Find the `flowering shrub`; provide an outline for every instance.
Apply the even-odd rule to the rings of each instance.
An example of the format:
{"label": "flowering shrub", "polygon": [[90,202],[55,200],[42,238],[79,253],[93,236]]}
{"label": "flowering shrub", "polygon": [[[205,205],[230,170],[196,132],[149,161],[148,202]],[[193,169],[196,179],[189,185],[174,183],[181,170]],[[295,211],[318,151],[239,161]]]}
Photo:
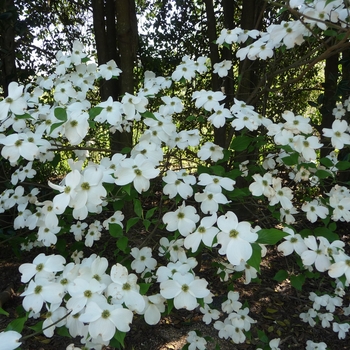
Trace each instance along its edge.
{"label": "flowering shrub", "polygon": [[[184,84],[209,70],[208,59],[201,57],[196,61],[186,56],[170,77],[157,77],[151,72],[146,72],[142,88],[135,95],[125,94],[120,101],[107,100],[92,106],[89,97],[99,79],[117,78],[121,72],[113,61],[98,66],[87,58],[81,44],[75,41],[73,54],[57,53],[56,73],[48,77],[39,75],[31,85],[23,86],[13,82],[9,84],[9,95],[0,102],[1,156],[12,165],[11,187],[1,194],[1,212],[15,208],[17,215],[14,222],[14,229],[27,229],[35,232],[22,245],[22,250],[29,250],[35,246],[61,246],[61,255],[39,254],[33,261],[20,265],[21,281],[27,285],[22,295],[26,317],[35,318],[47,313],[41,331],[48,337],[52,336],[56,327],[65,327],[73,338],[80,335],[83,349],[101,349],[103,345],[121,346],[134,317],[143,317],[147,325],[157,324],[164,313],[174,309],[201,310],[205,324],[212,323],[221,338],[230,339],[235,343],[243,343],[256,321],[249,316],[249,308],[241,304],[239,293],[229,289],[220,311],[214,308],[212,286],[204,279],[196,275],[199,257],[203,251],[214,249],[225,259],[217,271],[221,281],[227,281],[235,271],[241,273],[247,285],[260,274],[260,265],[268,245],[275,245],[284,256],[294,254],[300,263],[300,274],[293,274],[283,270],[278,273],[279,280],[290,279],[292,285],[299,290],[306,276],[315,271],[326,274],[335,281],[332,295],[311,293],[312,309],[299,315],[302,321],[313,327],[318,321],[323,327],[331,327],[342,340],[349,330],[350,325],[334,314],[337,308],[342,308],[345,316],[350,314],[349,307],[344,307],[342,298],[350,283],[350,258],[345,251],[345,245],[336,232],[336,222],[350,222],[350,189],[343,184],[337,184],[337,172],[350,168],[350,162],[338,159],[339,150],[350,144],[350,127],[343,117],[350,108],[349,100],[337,103],[332,128],[324,128],[321,135],[312,124],[310,118],[285,111],[279,121],[259,113],[254,107],[235,99],[230,106],[222,105],[226,95],[220,91],[195,91],[192,97],[197,111],[207,111],[209,127],[218,128],[228,124],[236,132],[228,150],[204,139],[198,130],[179,130],[173,116],[184,111],[181,96],[171,96],[169,88],[176,82]],[[277,48],[291,49],[328,28],[328,24],[340,30],[348,28],[348,10],[343,1],[314,1],[290,0],[290,6],[301,15],[296,20],[269,25],[266,32],[224,29],[217,40],[218,44],[233,45],[250,42],[236,51],[239,59],[269,59]],[[49,180],[50,198],[42,202],[38,198],[41,189],[25,187],[22,182],[35,176],[35,164],[55,161],[57,154],[69,146],[75,157],[67,160],[70,169],[59,184]],[[92,156],[91,137],[102,131],[129,131],[136,125],[141,125],[144,131],[128,154],[103,152],[100,157]],[[90,248],[107,232],[116,239],[115,263],[94,254],[84,258],[80,250],[67,253],[65,243],[60,243],[63,234],[73,234],[75,240]],[[243,220],[231,209],[232,202],[246,199],[247,195],[270,210],[277,225],[260,227],[260,222]],[[237,165],[237,171],[225,173],[224,165],[228,158],[252,144],[255,137],[248,132],[254,132],[271,146],[269,155],[262,153],[256,164],[245,162]],[[144,245],[131,247],[127,233],[135,224],[142,224],[145,230],[161,227],[168,231],[160,240],[156,250]],[[145,209],[141,200],[160,176],[164,182],[162,197],[174,203],[162,211],[163,206]],[[14,349],[20,346],[22,326],[11,324],[5,332],[0,333],[0,349]],[[189,173],[171,157],[174,149],[189,149],[197,156],[190,161],[196,169]],[[187,349],[204,349],[207,341],[194,332],[189,332]],[[296,225],[296,213],[312,223],[319,222],[318,228],[299,230]],[[223,78],[231,67],[231,62],[213,65],[214,72]],[[266,340],[261,336],[262,347],[279,349],[280,339]],[[136,217],[125,217],[123,210],[127,201],[132,202]],[[248,187],[245,191],[235,186],[238,176],[247,179]],[[326,348],[326,344],[307,341],[306,349]],[[320,149],[331,145],[334,149],[322,158]],[[112,208],[115,213],[102,221],[102,213]],[[294,189],[314,188],[296,197]],[[323,191],[325,179],[332,184],[328,191]],[[157,107],[154,97],[161,97],[162,104]]]}

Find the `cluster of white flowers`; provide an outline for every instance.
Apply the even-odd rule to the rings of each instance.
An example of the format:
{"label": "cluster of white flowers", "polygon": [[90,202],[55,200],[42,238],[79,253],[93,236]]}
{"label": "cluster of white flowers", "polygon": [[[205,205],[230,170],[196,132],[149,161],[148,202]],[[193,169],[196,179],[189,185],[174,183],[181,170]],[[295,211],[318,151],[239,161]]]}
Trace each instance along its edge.
{"label": "cluster of white flowers", "polygon": [[[308,323],[313,327],[319,322],[323,328],[327,328],[332,327],[333,331],[338,333],[338,339],[345,339],[346,335],[349,331],[350,327],[349,323],[339,323],[335,321],[334,317],[334,313],[337,308],[341,308],[344,315],[349,317],[350,313],[350,306],[346,307],[343,306],[343,297],[345,294],[343,283],[339,281],[336,288],[335,293],[334,291],[335,296],[331,296],[327,294],[318,295],[313,292],[310,293],[309,298],[313,303],[312,307],[306,312],[301,313],[300,316],[303,322]],[[321,308],[323,308],[328,312],[321,312]]]}
{"label": "cluster of white flowers", "polygon": [[[185,103],[177,96],[162,96],[160,106],[152,113],[146,109],[151,99],[170,87],[175,82],[195,79],[195,75],[208,72],[209,59],[200,56],[196,61],[186,55],[170,78],[157,77],[151,72],[146,72],[143,87],[134,95],[126,93],[118,102],[110,98],[94,106],[86,99],[97,79],[112,79],[122,73],[113,60],[99,66],[87,60],[82,44],[76,41],[71,54],[58,53],[55,74],[39,77],[34,85],[22,86],[13,82],[9,84],[9,95],[0,102],[0,134],[1,154],[15,169],[10,179],[13,187],[0,194],[0,212],[15,209],[17,213],[14,223],[14,229],[26,228],[36,232],[36,240],[23,244],[23,249],[29,250],[38,245],[49,247],[56,244],[58,233],[72,232],[77,241],[85,239],[85,245],[89,247],[116,224],[123,230],[124,214],[118,210],[103,222],[97,220],[85,222],[90,213],[99,214],[108,203],[107,185],[120,188],[130,184],[140,194],[150,189],[151,180],[159,176],[165,149],[194,150],[202,164],[209,160],[215,162],[224,158],[224,149],[209,141],[203,142],[199,130],[179,130],[173,116],[183,111]],[[228,177],[213,175],[211,170],[199,174],[198,178],[179,167],[167,171],[161,176],[164,182],[163,193],[180,204],[176,210],[165,213],[162,218],[166,230],[175,235],[159,239],[159,256],[168,261],[161,267],[152,256],[152,248],[130,248],[131,269],[136,273],[130,273],[126,266],[118,263],[109,268],[107,259],[93,255],[85,259],[80,251],[74,251],[70,264],[61,256],[40,254],[32,262],[21,265],[22,282],[27,284],[23,297],[23,306],[32,318],[45,311],[44,334],[51,338],[56,327],[65,326],[73,337],[80,336],[85,347],[100,349],[112,339],[116,332],[128,332],[135,313],[142,316],[149,325],[158,324],[167,303],[172,299],[175,309],[195,310],[200,304],[204,322],[210,324],[213,320],[220,337],[242,343],[255,320],[248,316],[249,308],[243,308],[237,292],[229,291],[227,300],[222,304],[222,312],[228,315],[223,321],[219,320],[222,313],[211,307],[213,299],[207,281],[195,275],[196,259],[188,256],[205,248],[219,247],[218,252],[227,259],[218,271],[226,281],[234,271],[242,272],[246,285],[257,277],[258,267],[250,259],[254,256],[258,262],[267,250],[260,240],[261,228],[246,221],[240,221],[234,211],[222,210],[229,202],[236,182]],[[327,194],[299,203],[291,188],[278,173],[282,166],[294,184],[303,183],[313,186],[319,183],[319,174],[332,176],[337,170],[337,152],[350,142],[350,129],[347,121],[341,119],[350,105],[349,100],[337,105],[333,112],[335,119],[331,128],[322,129],[322,135],[336,149],[329,156],[332,165],[327,167],[319,163],[320,135],[314,131],[309,118],[287,111],[282,114],[280,122],[275,122],[255,111],[254,107],[235,99],[229,109],[224,105],[225,95],[222,91],[199,90],[192,93],[195,108],[204,110],[210,124],[219,129],[228,122],[235,131],[264,129],[280,151],[267,156],[261,163],[265,173],[250,174],[248,160],[239,165],[241,176],[248,178],[250,193],[280,210],[280,222],[291,226],[296,220],[294,216],[301,210],[311,223],[328,217],[334,221],[350,222],[350,189],[336,184]],[[268,59],[281,44],[289,49],[304,42],[314,29],[324,30],[325,21],[345,25],[348,14],[343,1],[314,1],[290,0],[290,6],[300,11],[301,19],[270,25],[265,34],[256,30],[224,29],[218,39],[218,44],[251,43],[236,52],[239,59]],[[300,316],[312,326],[316,318],[327,328],[333,320],[332,328],[342,340],[349,330],[349,324],[334,322],[333,311],[342,305],[342,293],[350,284],[350,257],[345,253],[344,242],[319,235],[301,235],[288,227],[283,228],[284,240],[277,248],[286,256],[296,251],[306,269],[326,272],[334,279],[344,276],[344,284],[339,283],[335,297],[310,295],[314,306]],[[68,160],[70,170],[59,184],[49,183],[56,194],[43,202],[38,199],[39,190],[35,188],[27,193],[21,182],[35,177],[34,162],[51,162],[62,145],[84,146],[92,124],[106,125],[110,132],[129,131],[135,122],[141,122],[145,130],[128,155],[117,153],[98,162],[92,162],[87,152],[78,149],[74,152],[78,160]],[[0,333],[0,343],[9,344],[7,349],[16,349],[21,343],[19,332],[8,331]],[[188,339],[190,349],[205,349],[206,340],[191,332]],[[139,278],[149,284],[158,283],[159,293],[147,296],[137,282]],[[224,61],[213,65],[214,72],[223,77],[228,75],[232,62]],[[62,226],[66,212],[76,221],[67,229]],[[46,105],[41,97],[46,94],[52,94],[53,105]],[[318,344],[308,341],[307,349],[325,348],[323,343]],[[272,339],[269,346],[278,350],[280,339]],[[199,207],[189,204],[192,197]],[[327,313],[319,312],[321,306],[326,307]],[[349,315],[349,308],[344,308],[344,314]]]}

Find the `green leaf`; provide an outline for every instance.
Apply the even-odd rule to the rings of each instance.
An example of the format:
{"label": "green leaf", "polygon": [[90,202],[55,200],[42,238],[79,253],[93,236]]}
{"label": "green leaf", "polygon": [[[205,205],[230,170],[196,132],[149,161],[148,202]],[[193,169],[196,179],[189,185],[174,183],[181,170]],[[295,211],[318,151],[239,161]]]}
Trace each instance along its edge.
{"label": "green leaf", "polygon": [[257,329],[258,335],[259,340],[263,342],[263,343],[267,343],[269,342],[269,338],[266,335],[264,331],[258,330]]}
{"label": "green leaf", "polygon": [[157,120],[157,119],[153,113],[149,111],[146,111],[140,114],[145,118],[150,118],[156,120]]}
{"label": "green leaf", "polygon": [[321,158],[320,161],[321,164],[328,168],[332,168],[334,165],[332,161],[328,158],[324,157],[325,158]]}
{"label": "green leaf", "polygon": [[257,232],[258,236],[258,238],[256,242],[262,244],[267,244],[274,245],[284,237],[288,236],[288,232],[287,234],[286,232],[273,228],[269,229],[262,229]]}
{"label": "green leaf", "polygon": [[[328,29],[324,31],[324,35],[326,36],[333,37],[338,35],[338,32],[335,30],[332,29]],[[335,0],[331,0],[329,1],[333,1]]]}
{"label": "green leaf", "polygon": [[242,135],[234,138],[231,143],[230,148],[236,151],[242,151],[248,148],[249,144],[252,142],[252,138],[248,136],[244,136]]}
{"label": "green leaf", "polygon": [[120,238],[117,241],[117,247],[122,251],[125,253],[127,253],[128,242],[128,238],[124,236]]}
{"label": "green leaf", "polygon": [[5,309],[0,308],[0,314],[4,315],[8,317],[9,315],[9,313],[4,310]]}
{"label": "green leaf", "polygon": [[296,153],[296,152],[286,157],[282,158],[283,163],[289,166],[292,166],[298,164],[299,160],[299,153]]}
{"label": "green leaf", "polygon": [[62,123],[55,123],[51,125],[50,130],[50,134],[57,128],[64,124],[64,122],[60,122]]}
{"label": "green leaf", "polygon": [[90,109],[89,112],[89,116],[92,120],[93,119],[98,115],[99,115],[104,108],[100,107],[94,107]]}
{"label": "green leaf", "polygon": [[67,114],[66,109],[59,107],[57,107],[56,109],[55,107],[54,114],[57,119],[62,121],[65,122],[67,121]]}
{"label": "green leaf", "polygon": [[324,237],[331,243],[334,241],[339,239],[339,235],[333,232],[329,229],[325,227],[317,227],[314,231],[314,235],[316,236],[320,236]]}
{"label": "green leaf", "polygon": [[122,332],[118,330],[116,330],[116,332],[114,336],[115,337],[111,339],[110,345],[116,348],[120,349],[120,344],[122,348],[126,347],[124,345],[124,341],[126,334],[125,332]]}
{"label": "green leaf", "polygon": [[325,170],[320,169],[316,171],[315,174],[319,179],[324,179],[332,176],[332,172],[331,174],[330,172]]}
{"label": "green leaf", "polygon": [[252,255],[248,261],[247,260],[247,264],[255,268],[258,272],[260,271],[261,255],[261,249],[260,245],[256,243],[252,243],[251,245],[253,250]]}
{"label": "green leaf", "polygon": [[72,337],[69,332],[67,328],[68,327],[63,326],[62,327],[56,328],[55,333],[56,333],[61,336],[63,337],[72,338]]}
{"label": "green leaf", "polygon": [[146,216],[145,217],[146,219],[150,219],[154,214],[154,212],[159,208],[155,207],[151,209],[146,212]]}
{"label": "green leaf", "polygon": [[114,223],[110,223],[109,226],[109,232],[112,237],[117,238],[122,237],[123,235],[123,228],[118,224]]}
{"label": "green leaf", "polygon": [[173,301],[173,299],[167,299],[167,314],[169,315],[171,312],[174,306]]}
{"label": "green leaf", "polygon": [[140,218],[142,217],[143,211],[142,207],[141,202],[139,199],[135,199],[134,202],[134,211],[136,215]]}
{"label": "green leaf", "polygon": [[346,170],[350,168],[350,162],[346,161],[340,161],[334,166],[340,170]]}
{"label": "green leaf", "polygon": [[302,287],[305,281],[305,276],[302,274],[301,274],[296,276],[297,275],[290,276],[291,285],[296,289],[300,291],[302,290]]}
{"label": "green leaf", "polygon": [[128,232],[132,226],[133,226],[141,219],[138,217],[133,217],[135,218],[130,218],[127,222],[126,228],[126,232]]}
{"label": "green leaf", "polygon": [[41,331],[43,327],[43,322],[45,321],[41,320],[43,321],[40,321],[34,325],[29,327],[31,329],[36,332],[40,332]]}
{"label": "green leaf", "polygon": [[140,291],[138,292],[142,295],[145,295],[149,289],[151,285],[150,283],[139,283]]}
{"label": "green leaf", "polygon": [[24,317],[18,318],[17,318],[9,323],[5,329],[5,331],[7,331],[12,330],[17,332],[20,333],[22,332],[24,325],[27,320],[27,316]]}
{"label": "green leaf", "polygon": [[151,224],[151,221],[147,219],[144,219],[143,222],[143,226],[144,226],[146,230],[148,230]]}
{"label": "green leaf", "polygon": [[17,119],[34,119],[30,114],[26,113],[22,115],[17,115],[16,113],[15,117]]}
{"label": "green leaf", "polygon": [[287,279],[289,275],[287,271],[285,270],[279,270],[275,275],[273,278],[275,280],[279,282],[281,282]]}

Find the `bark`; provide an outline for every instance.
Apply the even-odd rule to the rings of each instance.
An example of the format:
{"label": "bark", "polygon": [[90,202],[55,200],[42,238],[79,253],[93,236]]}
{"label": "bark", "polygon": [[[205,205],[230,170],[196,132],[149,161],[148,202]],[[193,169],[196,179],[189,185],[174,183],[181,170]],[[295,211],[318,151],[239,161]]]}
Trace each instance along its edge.
{"label": "bark", "polygon": [[2,0],[0,4],[0,14],[6,14],[8,17],[0,21],[0,59],[1,75],[0,80],[2,88],[3,88],[4,96],[8,96],[8,84],[12,81],[16,81],[17,79],[15,60],[15,24],[17,15],[13,0]]}
{"label": "bark", "polygon": [[[209,41],[210,54],[210,58],[212,66],[216,63],[221,62],[219,53],[218,46],[215,42],[217,38],[216,29],[216,21],[213,4],[213,0],[204,0],[205,4],[207,20],[207,33]],[[214,128],[214,143],[222,147],[226,147],[226,128],[225,126],[221,128]],[[213,91],[218,91],[221,89],[222,81],[219,76],[211,71],[211,87]]]}
{"label": "bark", "polygon": [[[336,97],[338,75],[339,73],[338,69],[339,59],[339,53],[329,57],[325,61],[325,65],[324,74],[325,78],[324,83],[324,93],[323,102],[320,111],[322,115],[322,122],[319,128],[319,130],[321,133],[323,128],[331,128],[334,118],[332,112],[336,104],[337,95]],[[321,157],[325,157],[329,153],[329,149],[323,147],[321,150]]]}
{"label": "bark", "polygon": [[[115,3],[117,23],[116,32],[119,57],[119,66],[122,71],[119,82],[119,94],[122,95],[126,93],[133,94],[135,86],[134,77],[134,69],[136,61],[136,57],[138,46],[138,37],[135,1],[133,0],[119,0]],[[115,133],[112,138],[112,149],[120,150],[125,147],[132,147],[132,133],[125,133]]]}
{"label": "bark", "polygon": [[0,308],[3,308],[3,305],[14,295],[14,291],[13,289],[14,287],[11,283],[5,290],[0,293]]}
{"label": "bark", "polygon": [[[118,58],[116,46],[116,36],[114,6],[113,0],[92,0],[93,16],[93,21],[96,45],[98,60],[98,64],[103,64],[112,59],[118,62]],[[106,81],[104,79],[101,83],[100,88],[101,99],[105,100],[111,95],[115,101],[118,97],[118,82],[114,79]]]}

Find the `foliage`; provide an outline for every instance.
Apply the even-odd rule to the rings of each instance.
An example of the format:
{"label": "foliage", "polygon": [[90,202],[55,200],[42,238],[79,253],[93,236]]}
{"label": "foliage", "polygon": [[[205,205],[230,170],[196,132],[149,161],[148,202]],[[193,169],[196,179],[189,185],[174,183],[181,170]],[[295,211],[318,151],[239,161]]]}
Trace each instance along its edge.
{"label": "foliage", "polygon": [[[33,261],[22,264],[20,270],[25,288],[23,294],[23,312],[0,335],[0,342],[15,350],[25,338],[21,334],[27,319],[45,314],[45,320],[32,328],[50,338],[56,328],[65,327],[71,336],[81,336],[86,348],[98,348],[110,343],[115,347],[122,347],[133,318],[143,318],[148,325],[157,324],[162,316],[177,309],[193,310],[199,306],[205,323],[212,323],[221,337],[240,344],[253,336],[262,348],[278,349],[280,339],[269,340],[249,315],[249,305],[241,305],[239,293],[234,288],[234,280],[242,277],[246,284],[262,276],[260,266],[270,245],[286,256],[293,254],[299,269],[292,271],[284,268],[275,275],[275,281],[289,280],[294,289],[301,290],[306,279],[326,275],[332,282],[328,289],[310,292],[310,309],[300,314],[300,319],[311,326],[331,327],[344,340],[350,326],[345,317],[350,313],[342,298],[350,283],[349,255],[337,230],[338,222],[350,222],[350,184],[339,181],[342,173],[350,168],[348,157],[339,158],[341,152],[349,153],[350,137],[346,113],[350,100],[339,101],[333,112],[334,120],[329,127],[319,128],[309,116],[299,115],[272,104],[261,115],[259,108],[237,98],[227,101],[224,91],[211,91],[207,84],[209,68],[224,78],[232,67],[230,62],[209,64],[208,58],[185,56],[168,77],[146,71],[142,86],[134,95],[127,93],[115,102],[111,99],[98,103],[92,96],[98,82],[118,77],[121,72],[113,61],[97,66],[86,53],[82,43],[74,40],[72,53],[58,52],[54,75],[37,77],[29,87],[10,82],[9,93],[0,103],[2,158],[12,166],[11,187],[1,194],[1,211],[16,211],[13,229],[31,232],[22,240],[21,250],[30,250],[34,247],[56,248],[60,254],[39,254]],[[298,60],[302,51],[294,47],[311,45],[331,36],[333,50],[348,46],[342,35],[348,29],[347,8],[342,1],[303,1],[293,0],[288,10],[294,17],[266,24],[266,30],[222,29],[217,40],[218,45],[232,46],[240,60],[269,62],[263,67],[271,72],[277,59],[285,68],[288,52],[297,52],[289,57]],[[220,310],[226,315],[220,319],[213,303],[212,285],[197,275],[201,254],[208,250],[222,257],[217,273],[221,282],[231,281]],[[65,156],[66,172],[62,179],[49,178],[44,199],[40,198],[40,190],[29,181],[35,177],[35,163],[57,163]],[[125,132],[136,128],[139,134],[132,149],[117,153],[108,148],[107,132]],[[96,254],[84,258],[82,244],[90,248],[108,232],[114,245],[113,264],[104,257]],[[207,340],[197,333],[190,332],[187,349],[205,348]],[[227,126],[228,148],[214,144],[214,130]],[[184,112],[186,106],[192,112],[185,123],[180,123],[176,115]],[[135,227],[148,235],[142,242],[131,234]],[[322,345],[309,340],[305,347],[310,350]],[[66,235],[74,236],[75,244],[67,244]],[[310,227],[302,228],[301,222],[311,222]],[[322,51],[321,43],[313,59]],[[157,244],[148,244],[157,237]],[[328,47],[324,52],[333,54]]]}

